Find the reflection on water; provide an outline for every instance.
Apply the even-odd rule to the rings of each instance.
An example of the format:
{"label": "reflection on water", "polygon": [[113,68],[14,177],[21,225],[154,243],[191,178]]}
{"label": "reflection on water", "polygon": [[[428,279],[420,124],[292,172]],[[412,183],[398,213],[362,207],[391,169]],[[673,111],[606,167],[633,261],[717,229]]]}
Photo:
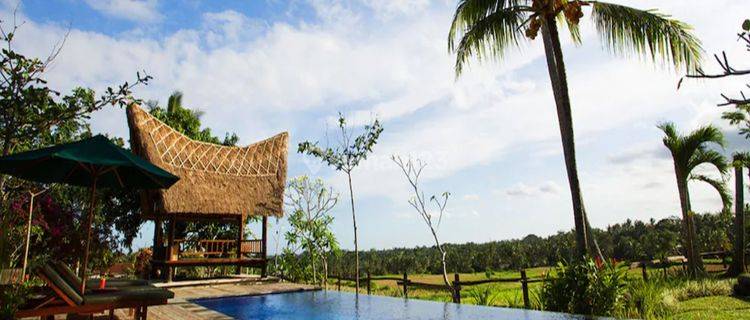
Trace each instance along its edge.
{"label": "reflection on water", "polygon": [[364,320],[387,319],[442,319],[446,320],[459,319],[522,319],[537,320],[560,319],[587,319],[583,317],[564,314],[517,309],[489,307],[419,300],[366,295],[356,295],[352,293],[333,291],[314,291],[293,293],[196,300],[194,302],[232,317],[245,320],[254,319],[310,319],[314,320],[333,319],[360,319]]}

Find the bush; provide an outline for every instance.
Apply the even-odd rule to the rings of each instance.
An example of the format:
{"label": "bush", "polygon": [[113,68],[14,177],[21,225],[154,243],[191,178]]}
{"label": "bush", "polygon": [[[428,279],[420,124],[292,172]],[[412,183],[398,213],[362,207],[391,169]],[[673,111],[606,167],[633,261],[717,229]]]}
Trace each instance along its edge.
{"label": "bush", "polygon": [[622,310],[624,289],[626,285],[625,271],[615,265],[606,263],[598,267],[593,260],[589,260],[568,265],[560,264],[549,274],[541,289],[540,296],[541,302],[545,310],[591,315],[612,315]]}
{"label": "bush", "polygon": [[662,280],[652,279],[651,281],[635,280],[629,281],[624,297],[624,309],[620,314],[616,314],[617,317],[626,318],[634,318],[653,319],[664,318],[672,314],[676,308],[676,304],[673,301],[665,299],[665,290],[670,284]]}
{"label": "bush", "polygon": [[735,295],[742,296],[750,296],[750,274],[746,273],[742,273],[744,274],[739,275],[737,279],[737,283],[734,286],[733,290]]}
{"label": "bush", "polygon": [[665,297],[668,303],[673,303],[684,301],[695,298],[713,296],[729,296],[732,292],[731,282],[728,280],[718,280],[702,279],[704,280],[693,281],[689,281],[670,289],[666,290]]}
{"label": "bush", "polygon": [[29,282],[23,282],[25,283],[0,286],[0,311],[0,319],[4,320],[7,319],[15,319],[15,314],[18,310],[26,301],[31,291],[30,290],[31,287]]}
{"label": "bush", "polygon": [[473,288],[468,291],[469,295],[473,300],[475,304],[480,305],[490,306],[494,305],[498,297],[498,292],[488,285],[489,286],[484,286]]}

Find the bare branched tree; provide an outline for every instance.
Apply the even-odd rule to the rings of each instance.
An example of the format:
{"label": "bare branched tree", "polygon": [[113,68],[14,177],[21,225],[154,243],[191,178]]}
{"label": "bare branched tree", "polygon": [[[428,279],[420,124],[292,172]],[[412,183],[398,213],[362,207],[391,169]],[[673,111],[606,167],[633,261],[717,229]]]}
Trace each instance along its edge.
{"label": "bare branched tree", "polygon": [[[419,180],[423,170],[427,164],[419,159],[408,158],[405,160],[399,156],[393,154],[392,159],[400,168],[407,179],[413,191],[413,195],[408,202],[418,213],[430,230],[437,249],[439,250],[442,267],[443,280],[446,288],[455,295],[455,291],[448,277],[446,258],[446,252],[439,239],[438,232],[446,207],[450,194],[449,192],[444,192],[439,196],[434,195],[430,196],[429,201],[419,186]],[[429,202],[434,204],[435,210],[428,210]]]}

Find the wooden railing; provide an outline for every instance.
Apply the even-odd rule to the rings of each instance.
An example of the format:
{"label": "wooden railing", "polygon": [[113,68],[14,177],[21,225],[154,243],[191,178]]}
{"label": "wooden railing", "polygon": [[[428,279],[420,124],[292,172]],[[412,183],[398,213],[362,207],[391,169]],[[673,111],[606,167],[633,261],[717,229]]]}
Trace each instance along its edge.
{"label": "wooden railing", "polygon": [[[225,240],[197,240],[197,250],[188,252],[192,254],[199,254],[205,257],[218,257],[236,254],[236,250],[237,240]],[[252,239],[250,240],[242,240],[240,249],[243,255],[263,255],[262,240],[256,239]],[[188,253],[185,247],[189,241],[182,239],[177,239],[173,241],[178,250],[179,254]]]}
{"label": "wooden railing", "polygon": [[[445,284],[441,284],[418,282],[408,279],[408,274],[404,272],[403,277],[393,277],[379,276],[375,277],[371,276],[369,272],[366,273],[366,277],[360,279],[365,283],[367,294],[371,294],[371,282],[378,280],[389,280],[396,281],[397,285],[402,287],[403,296],[408,299],[409,287],[434,290],[445,290],[451,291],[452,299],[454,303],[461,303],[461,290],[465,287],[473,286],[490,283],[511,282],[517,282],[521,285],[524,307],[528,309],[531,307],[528,284],[538,282],[544,281],[544,278],[528,278],[526,274],[526,270],[520,270],[520,277],[516,278],[500,278],[471,281],[461,281],[458,273],[454,274],[454,279],[451,283],[451,290]],[[326,277],[332,279],[336,279],[337,290],[341,291],[341,281],[357,281],[351,278],[346,278],[340,275],[330,275]]]}

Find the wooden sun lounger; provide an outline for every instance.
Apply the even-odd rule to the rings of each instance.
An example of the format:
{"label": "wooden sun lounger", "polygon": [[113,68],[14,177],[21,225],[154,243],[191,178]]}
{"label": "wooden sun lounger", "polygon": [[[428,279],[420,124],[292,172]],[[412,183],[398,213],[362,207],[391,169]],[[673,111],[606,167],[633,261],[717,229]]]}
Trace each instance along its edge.
{"label": "wooden sun lounger", "polygon": [[37,269],[37,275],[46,282],[49,287],[55,293],[35,306],[17,312],[15,317],[48,317],[58,314],[66,314],[70,313],[81,314],[92,314],[110,310],[110,318],[112,318],[114,309],[127,308],[132,308],[136,310],[134,319],[147,319],[147,308],[150,306],[167,304],[168,299],[175,297],[172,292],[164,289],[147,286],[141,286],[133,289],[121,288],[123,289],[113,288],[100,291],[95,289],[82,295],[77,290],[74,285],[68,282],[56,271],[49,264]]}
{"label": "wooden sun lounger", "polygon": [[[136,279],[107,279],[105,288],[111,288],[134,289],[138,287],[154,288],[148,281]],[[57,261],[52,261],[50,266],[70,284],[75,288],[80,288],[81,280],[75,272],[64,263]],[[86,284],[86,288],[99,288],[99,279],[89,279]]]}

